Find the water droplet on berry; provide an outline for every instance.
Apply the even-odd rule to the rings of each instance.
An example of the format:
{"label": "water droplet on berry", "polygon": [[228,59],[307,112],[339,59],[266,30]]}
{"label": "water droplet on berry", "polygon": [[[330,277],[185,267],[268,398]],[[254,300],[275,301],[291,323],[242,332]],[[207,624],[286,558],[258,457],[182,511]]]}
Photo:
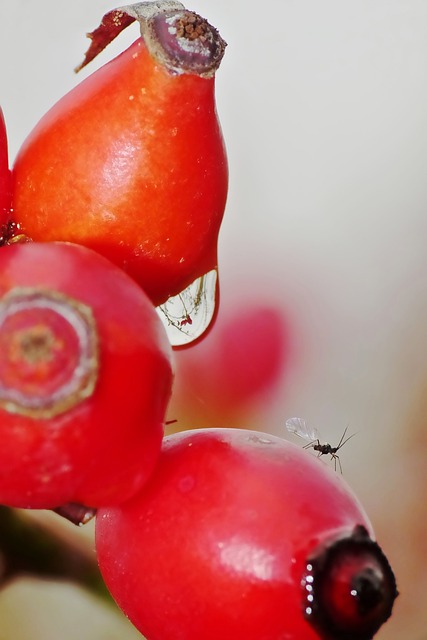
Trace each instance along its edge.
{"label": "water droplet on berry", "polygon": [[216,308],[218,293],[218,274],[217,269],[213,269],[203,276],[197,279],[181,293],[168,299],[165,303],[157,308],[158,313],[167,332],[171,344],[176,347],[189,345],[203,335],[213,320]]}

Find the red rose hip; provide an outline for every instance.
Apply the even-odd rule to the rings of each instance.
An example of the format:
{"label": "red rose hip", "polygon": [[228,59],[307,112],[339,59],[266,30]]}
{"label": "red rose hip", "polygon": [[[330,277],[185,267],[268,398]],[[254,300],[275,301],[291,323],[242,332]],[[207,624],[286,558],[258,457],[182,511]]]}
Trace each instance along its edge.
{"label": "red rose hip", "polygon": [[8,163],[8,146],[6,128],[3,113],[0,107],[0,231],[1,237],[4,237],[7,232],[7,223],[10,217],[11,199],[11,175]]}
{"label": "red rose hip", "polygon": [[0,254],[0,442],[0,503],[15,507],[53,508],[72,501],[93,507],[126,500],[138,490],[152,471],[160,450],[165,410],[170,396],[172,377],[170,346],[154,307],[143,291],[121,270],[91,250],[66,243],[27,243],[2,247]]}
{"label": "red rose hip", "polygon": [[372,528],[363,509],[340,475],[309,453],[282,439],[257,432],[231,429],[205,429],[177,434],[165,438],[161,456],[153,474],[140,493],[125,504],[99,510],[96,523],[96,545],[100,568],[107,585],[120,607],[148,640],[284,640],[344,640],[368,640],[390,615],[396,592],[394,576],[383,554],[372,538]]}
{"label": "red rose hip", "polygon": [[198,278],[217,267],[217,239],[226,201],[228,182],[227,158],[215,105],[215,73],[226,47],[217,31],[207,21],[175,2],[153,2],[134,5],[107,13],[100,27],[91,34],[92,45],[85,59],[85,64],[118,33],[137,17],[140,23],[142,37],[120,55],[87,78],[59,101],[39,122],[21,147],[13,167],[14,189],[14,218],[26,235],[37,241],[70,241],[93,248],[122,268],[138,281],[156,306],[178,294]]}

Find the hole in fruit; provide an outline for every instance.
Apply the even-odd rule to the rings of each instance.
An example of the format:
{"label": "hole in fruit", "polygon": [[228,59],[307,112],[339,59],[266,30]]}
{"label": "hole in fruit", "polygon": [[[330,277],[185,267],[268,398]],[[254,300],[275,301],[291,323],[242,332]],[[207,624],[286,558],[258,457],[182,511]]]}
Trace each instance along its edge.
{"label": "hole in fruit", "polygon": [[95,387],[98,373],[98,341],[95,323],[91,309],[78,301],[57,292],[27,288],[16,288],[7,293],[0,301],[0,403],[0,407],[11,413],[17,413],[31,417],[48,419],[66,411],[91,395]]}
{"label": "hole in fruit", "polygon": [[202,336],[210,325],[215,314],[217,299],[218,274],[215,268],[196,280],[181,293],[168,299],[165,303],[157,308],[158,313],[167,332],[171,344],[176,347],[188,345]]}
{"label": "hole in fruit", "polygon": [[330,640],[370,640],[386,620],[390,617],[395,599],[398,595],[395,578],[387,559],[378,544],[370,538],[365,528],[359,524],[350,535],[330,541],[315,551],[307,562],[305,575],[302,582],[304,597],[303,609],[305,617],[313,626],[322,638]]}

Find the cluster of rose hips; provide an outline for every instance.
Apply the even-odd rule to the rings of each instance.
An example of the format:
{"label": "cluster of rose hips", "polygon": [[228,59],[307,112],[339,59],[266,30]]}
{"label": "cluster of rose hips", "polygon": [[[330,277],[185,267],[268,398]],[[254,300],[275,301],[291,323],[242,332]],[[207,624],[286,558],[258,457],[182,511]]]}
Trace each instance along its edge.
{"label": "cluster of rose hips", "polygon": [[[48,112],[24,142],[11,172],[8,167],[6,134],[3,119],[0,128],[0,205],[2,232],[0,272],[0,503],[6,506],[80,513],[96,511],[96,548],[100,568],[110,592],[131,621],[150,640],[316,640],[369,640],[390,615],[397,592],[393,572],[375,540],[369,519],[341,476],[301,449],[277,437],[253,431],[229,429],[192,430],[163,438],[165,416],[173,382],[172,350],[156,308],[217,267],[217,237],[225,206],[228,174],[225,150],[215,107],[214,80],[226,43],[207,21],[173,1],[134,4],[108,13],[93,34],[84,65],[124,28],[137,19],[142,35],[130,48],[82,82]],[[188,313],[181,324],[193,321]]]}

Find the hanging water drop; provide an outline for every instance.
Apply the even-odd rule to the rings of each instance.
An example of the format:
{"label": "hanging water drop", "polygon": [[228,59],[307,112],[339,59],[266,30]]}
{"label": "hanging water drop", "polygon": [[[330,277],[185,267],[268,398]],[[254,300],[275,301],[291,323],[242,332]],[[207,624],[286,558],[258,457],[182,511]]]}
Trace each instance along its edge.
{"label": "hanging water drop", "polygon": [[156,308],[165,328],[172,346],[176,347],[187,346],[202,336],[210,325],[215,315],[218,296],[218,273],[216,268],[196,280],[192,284],[179,294],[168,299],[164,304]]}

